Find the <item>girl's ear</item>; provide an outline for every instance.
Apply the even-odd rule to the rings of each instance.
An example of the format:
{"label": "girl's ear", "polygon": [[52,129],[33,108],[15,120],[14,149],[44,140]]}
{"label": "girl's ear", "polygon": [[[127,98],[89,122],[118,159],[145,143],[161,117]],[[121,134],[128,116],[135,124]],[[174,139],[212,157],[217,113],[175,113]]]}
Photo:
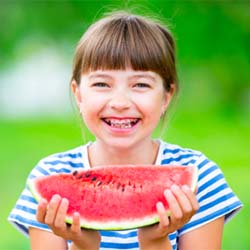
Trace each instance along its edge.
{"label": "girl's ear", "polygon": [[168,91],[165,91],[163,99],[162,110],[161,109],[161,114],[164,115],[171,101],[175,91],[175,84],[170,84],[170,87]]}
{"label": "girl's ear", "polygon": [[76,103],[79,108],[80,106],[80,105],[82,101],[82,100],[79,87],[76,81],[74,80],[72,80],[71,85],[71,89],[75,97]]}

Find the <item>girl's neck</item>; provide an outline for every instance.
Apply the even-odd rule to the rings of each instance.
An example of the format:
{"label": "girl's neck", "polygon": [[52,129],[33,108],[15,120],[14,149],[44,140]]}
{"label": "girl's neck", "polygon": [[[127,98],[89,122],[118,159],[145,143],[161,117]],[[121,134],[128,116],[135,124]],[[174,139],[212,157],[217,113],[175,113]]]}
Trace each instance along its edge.
{"label": "girl's neck", "polygon": [[151,140],[146,142],[142,145],[136,147],[132,149],[122,149],[112,148],[106,145],[96,142],[90,145],[88,149],[88,155],[91,168],[92,167],[102,165],[111,165],[134,164],[132,165],[141,164],[154,164],[156,160],[158,154],[159,144],[157,141]]}

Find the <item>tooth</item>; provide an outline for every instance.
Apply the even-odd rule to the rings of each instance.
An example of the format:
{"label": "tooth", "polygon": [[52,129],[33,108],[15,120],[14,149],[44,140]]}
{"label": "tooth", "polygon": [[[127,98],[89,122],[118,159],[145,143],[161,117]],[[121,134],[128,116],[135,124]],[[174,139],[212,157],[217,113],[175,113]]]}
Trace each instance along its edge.
{"label": "tooth", "polygon": [[132,127],[132,123],[133,124],[138,120],[136,119],[126,119],[122,120],[110,119],[106,119],[106,121],[109,125],[110,124],[111,127],[122,128],[130,128]]}

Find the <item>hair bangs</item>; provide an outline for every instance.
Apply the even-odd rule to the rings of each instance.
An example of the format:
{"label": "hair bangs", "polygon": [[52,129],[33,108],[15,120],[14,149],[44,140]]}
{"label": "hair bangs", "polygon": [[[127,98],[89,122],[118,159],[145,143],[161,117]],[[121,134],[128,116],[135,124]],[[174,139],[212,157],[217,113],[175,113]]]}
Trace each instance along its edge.
{"label": "hair bangs", "polygon": [[159,41],[159,36],[155,36],[155,32],[147,27],[142,27],[134,17],[134,20],[126,20],[114,22],[113,26],[105,27],[101,30],[99,30],[99,33],[95,40],[88,44],[85,49],[84,58],[82,62],[82,72],[86,72],[99,69],[106,70],[114,70],[125,69],[129,67],[135,70],[140,70],[144,71],[151,70],[162,74],[164,72],[158,72],[164,64],[163,52],[160,45],[162,38]]}

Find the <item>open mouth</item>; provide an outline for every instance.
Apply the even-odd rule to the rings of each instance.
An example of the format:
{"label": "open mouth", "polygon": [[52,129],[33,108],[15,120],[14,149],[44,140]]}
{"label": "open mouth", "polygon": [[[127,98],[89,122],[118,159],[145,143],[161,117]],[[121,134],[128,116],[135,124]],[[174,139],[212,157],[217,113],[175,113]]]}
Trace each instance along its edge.
{"label": "open mouth", "polygon": [[121,129],[131,128],[137,124],[139,120],[138,118],[128,119],[112,119],[104,118],[103,121],[110,126],[116,128],[123,128]]}

